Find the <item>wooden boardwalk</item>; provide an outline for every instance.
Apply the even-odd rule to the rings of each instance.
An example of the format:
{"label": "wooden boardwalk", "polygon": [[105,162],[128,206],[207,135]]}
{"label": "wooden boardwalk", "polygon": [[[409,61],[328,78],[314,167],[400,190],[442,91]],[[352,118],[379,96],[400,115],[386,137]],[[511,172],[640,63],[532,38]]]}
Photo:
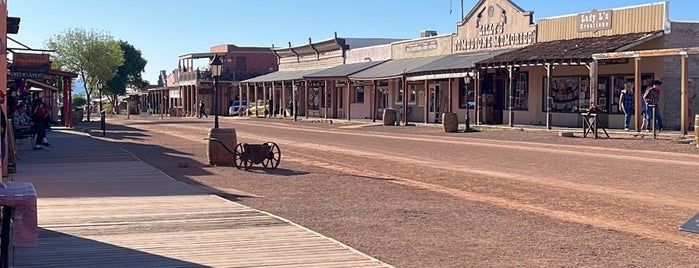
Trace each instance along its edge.
{"label": "wooden boardwalk", "polygon": [[[206,193],[201,189],[177,181],[119,149],[83,136],[52,131],[52,141],[59,149],[19,152],[25,156],[18,164],[19,172],[12,175],[12,180],[33,182],[38,192],[39,242],[38,247],[16,247],[14,255],[15,267],[392,267],[331,239],[272,215]],[[52,154],[61,155],[60,162],[51,162]],[[75,161],[68,161],[72,153]],[[90,150],[79,149],[87,145]]]}

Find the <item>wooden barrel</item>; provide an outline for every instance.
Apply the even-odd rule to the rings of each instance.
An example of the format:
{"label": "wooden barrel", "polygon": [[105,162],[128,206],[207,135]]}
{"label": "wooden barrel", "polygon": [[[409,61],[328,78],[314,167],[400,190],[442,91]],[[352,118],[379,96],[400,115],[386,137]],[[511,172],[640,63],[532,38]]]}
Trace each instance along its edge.
{"label": "wooden barrel", "polygon": [[[234,166],[234,155],[226,150],[221,144],[215,141],[208,140],[207,145],[207,154],[210,165],[214,166]],[[237,141],[236,132],[234,128],[211,128],[208,134],[208,138],[215,138],[223,142],[232,152],[235,148]]]}
{"label": "wooden barrel", "polygon": [[396,110],[388,108],[386,109],[384,109],[383,116],[383,125],[386,126],[391,126],[395,125],[396,121]]}
{"label": "wooden barrel", "polygon": [[458,121],[457,114],[455,113],[442,113],[443,131],[449,133],[454,132],[458,132]]}
{"label": "wooden barrel", "polygon": [[695,114],[694,131],[695,141],[695,145],[696,143],[697,148],[699,148],[699,114]]}

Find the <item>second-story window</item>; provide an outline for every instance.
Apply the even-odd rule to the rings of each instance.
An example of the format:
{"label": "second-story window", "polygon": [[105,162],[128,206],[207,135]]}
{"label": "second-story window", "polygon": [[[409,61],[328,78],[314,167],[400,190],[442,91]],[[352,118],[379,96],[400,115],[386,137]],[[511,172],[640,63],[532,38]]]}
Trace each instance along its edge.
{"label": "second-story window", "polygon": [[245,57],[237,57],[236,60],[236,70],[239,71],[247,71],[247,61]]}

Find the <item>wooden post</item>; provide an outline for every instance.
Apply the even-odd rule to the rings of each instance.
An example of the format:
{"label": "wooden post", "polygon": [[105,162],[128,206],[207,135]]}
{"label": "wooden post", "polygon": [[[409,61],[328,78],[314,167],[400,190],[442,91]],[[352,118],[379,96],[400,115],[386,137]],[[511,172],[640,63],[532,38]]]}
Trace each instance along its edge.
{"label": "wooden post", "polygon": [[687,64],[688,55],[682,55],[681,58],[681,110],[680,114],[681,118],[680,122],[681,126],[681,132],[683,137],[687,135],[689,126],[689,120],[688,108],[689,110],[688,103],[689,99],[688,92],[688,62]]}
{"label": "wooden post", "polygon": [[[429,123],[429,109],[430,107],[429,102],[430,90],[428,82],[428,80],[424,80],[424,89],[426,93],[424,96],[425,105],[424,118],[424,123],[427,124]],[[406,109],[403,111],[407,111],[407,107]],[[436,95],[436,90],[435,93]]]}
{"label": "wooden post", "polygon": [[635,128],[637,132],[641,132],[641,114],[642,108],[641,104],[642,92],[642,88],[641,90],[642,85],[640,67],[640,62],[641,58],[637,56],[634,60],[634,84],[635,89],[634,98],[634,106],[635,110],[634,117],[634,122]]}

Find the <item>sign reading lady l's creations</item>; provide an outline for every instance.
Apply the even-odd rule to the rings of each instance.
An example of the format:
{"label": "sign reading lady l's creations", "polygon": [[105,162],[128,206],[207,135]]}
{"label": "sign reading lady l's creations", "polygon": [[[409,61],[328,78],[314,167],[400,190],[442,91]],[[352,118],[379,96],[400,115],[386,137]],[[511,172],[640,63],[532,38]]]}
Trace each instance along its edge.
{"label": "sign reading lady l's creations", "polygon": [[586,13],[581,13],[577,15],[578,21],[578,32],[597,31],[599,30],[610,29],[612,28],[612,10],[605,10],[601,11],[593,10]]}

